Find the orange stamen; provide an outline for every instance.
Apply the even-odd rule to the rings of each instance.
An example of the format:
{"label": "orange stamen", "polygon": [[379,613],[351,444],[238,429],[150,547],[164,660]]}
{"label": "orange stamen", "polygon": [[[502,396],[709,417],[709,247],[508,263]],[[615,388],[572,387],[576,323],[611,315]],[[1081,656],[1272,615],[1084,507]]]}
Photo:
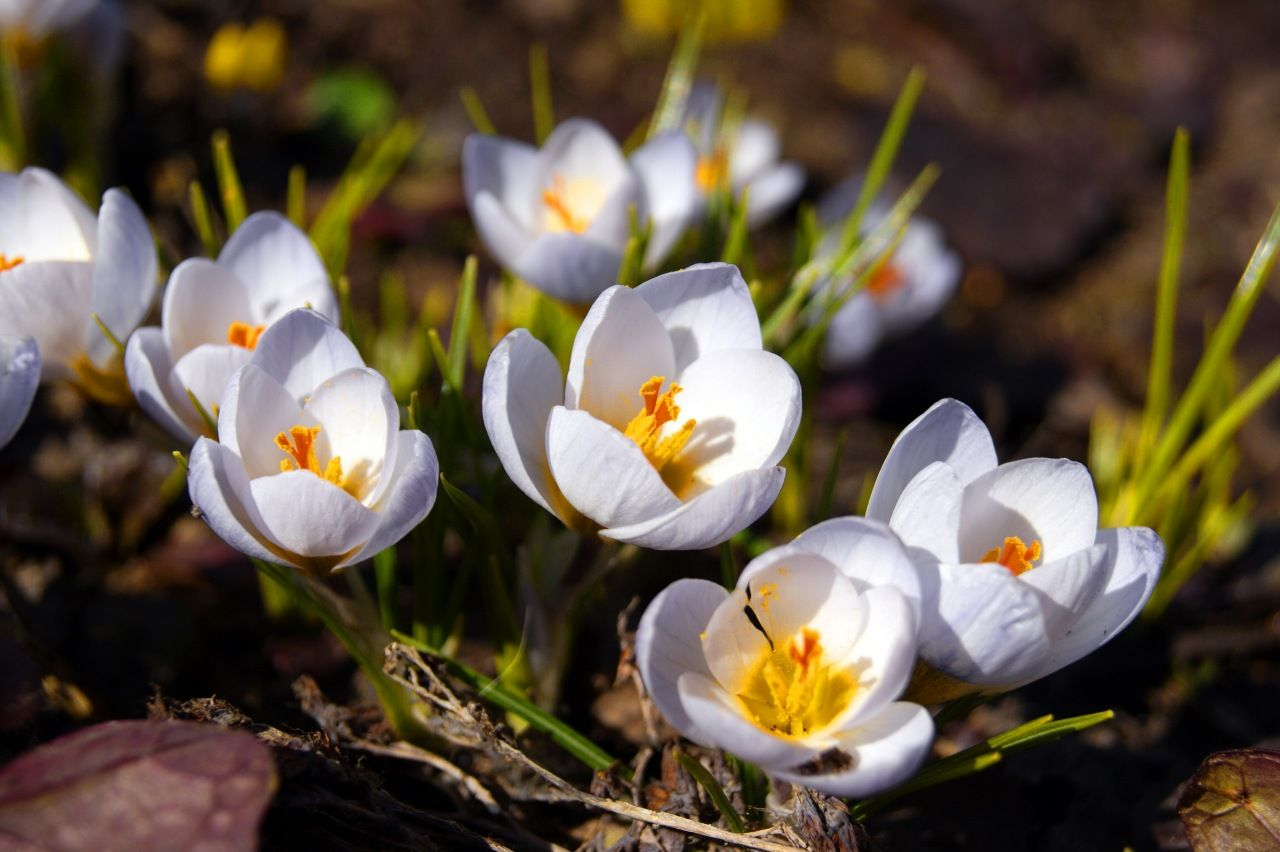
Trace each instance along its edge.
{"label": "orange stamen", "polygon": [[709,194],[720,186],[728,171],[728,157],[726,152],[722,147],[717,149],[712,153],[698,159],[695,172],[695,182],[703,194]]}
{"label": "orange stamen", "polygon": [[583,217],[576,215],[566,199],[568,191],[564,178],[558,175],[553,178],[553,187],[543,190],[542,195],[543,203],[548,207],[563,229],[576,233],[584,233],[591,223]]}
{"label": "orange stamen", "polygon": [[4,253],[0,253],[0,273],[9,271],[21,265],[25,262],[25,257],[21,256],[15,256],[11,258],[7,257]]}
{"label": "orange stamen", "polygon": [[675,458],[688,442],[697,420],[687,420],[681,424],[679,430],[664,437],[660,435],[663,425],[677,420],[681,409],[675,402],[675,396],[684,389],[674,382],[665,393],[660,390],[666,377],[653,376],[640,387],[639,394],[644,402],[644,407],[626,426],[623,433],[639,446],[653,466],[660,472]]}
{"label": "orange stamen", "polygon": [[998,563],[1011,572],[1014,576],[1018,576],[1035,567],[1033,563],[1039,559],[1042,553],[1041,543],[1034,539],[1030,546],[1026,545],[1021,538],[1014,536],[1005,538],[1002,546],[991,549],[979,560],[984,563]]}
{"label": "orange stamen", "polygon": [[877,301],[884,302],[898,290],[903,285],[905,278],[899,267],[888,261],[880,265],[872,274],[865,284],[868,293]]}
{"label": "orange stamen", "polygon": [[251,325],[234,320],[228,327],[227,334],[227,342],[232,345],[236,345],[249,350],[254,350],[260,338],[266,327],[265,325]]}
{"label": "orange stamen", "polygon": [[798,637],[792,637],[789,643],[788,650],[789,656],[799,667],[803,676],[807,676],[811,665],[822,657],[822,647],[820,641],[820,634],[812,628],[804,627]]}

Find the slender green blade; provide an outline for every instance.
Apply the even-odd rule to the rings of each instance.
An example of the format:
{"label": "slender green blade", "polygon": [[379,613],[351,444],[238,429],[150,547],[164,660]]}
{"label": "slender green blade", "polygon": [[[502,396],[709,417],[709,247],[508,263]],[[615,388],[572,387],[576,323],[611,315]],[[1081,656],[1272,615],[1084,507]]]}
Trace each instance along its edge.
{"label": "slender green blade", "polygon": [[287,195],[287,214],[290,221],[301,230],[306,230],[306,169],[301,165],[294,165],[289,172]]}
{"label": "slender green blade", "polygon": [[547,48],[544,43],[539,42],[531,45],[529,51],[529,67],[532,109],[536,142],[540,147],[552,131],[555,123]]}
{"label": "slender green blade", "polygon": [[701,48],[702,38],[701,15],[691,15],[678,40],[666,73],[660,96],[648,132],[648,138],[652,139],[662,133],[679,128],[683,118]]}
{"label": "slender green blade", "polygon": [[452,324],[448,356],[448,367],[451,386],[458,389],[464,387],[468,353],[468,337],[473,320],[476,301],[477,275],[477,260],[475,256],[469,256],[465,263],[459,286],[459,291]]}
{"label": "slender green blade", "polygon": [[496,135],[497,131],[484,106],[477,92],[470,85],[459,90],[459,96],[464,108],[473,127],[477,132],[488,135]]}
{"label": "slender green blade", "polygon": [[247,217],[247,205],[238,172],[231,149],[230,137],[226,130],[218,130],[213,134],[212,142],[215,176],[219,191],[228,233],[235,231]]}
{"label": "slender green blade", "polygon": [[720,813],[729,829],[740,834],[747,831],[741,817],[733,807],[720,784],[699,761],[679,749],[674,749],[674,756],[679,763],[689,774],[707,793],[712,802]]}
{"label": "slender green blade", "polygon": [[193,180],[189,187],[189,195],[192,217],[192,223],[207,256],[211,258],[216,257],[220,248],[220,244],[214,231],[210,210],[206,196],[202,186],[198,180]]}
{"label": "slender green blade", "polygon": [[814,517],[815,522],[819,522],[832,516],[832,506],[838,474],[847,435],[847,429],[841,429],[838,433],[832,459],[824,480],[822,493]]}

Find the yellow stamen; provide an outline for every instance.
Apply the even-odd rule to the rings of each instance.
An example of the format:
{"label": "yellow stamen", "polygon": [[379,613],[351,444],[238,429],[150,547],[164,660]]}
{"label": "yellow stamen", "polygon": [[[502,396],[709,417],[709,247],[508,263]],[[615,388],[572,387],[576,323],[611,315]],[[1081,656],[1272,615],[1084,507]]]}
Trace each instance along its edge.
{"label": "yellow stamen", "polygon": [[998,563],[1017,576],[1035,567],[1033,563],[1040,558],[1042,551],[1041,543],[1034,539],[1029,548],[1020,537],[1013,536],[1005,538],[1002,546],[991,549],[979,560],[984,563]]}
{"label": "yellow stamen", "polygon": [[877,301],[884,302],[901,288],[905,281],[905,277],[899,267],[890,262],[884,262],[876,269],[865,284],[868,293]]}
{"label": "yellow stamen", "polygon": [[719,187],[728,175],[728,156],[723,147],[718,147],[714,152],[699,159],[696,166],[695,175],[695,182],[703,194],[709,194]]}
{"label": "yellow stamen", "polygon": [[21,256],[15,256],[11,258],[7,257],[4,253],[0,253],[0,273],[6,272],[15,268],[21,265],[25,262],[25,257]]}
{"label": "yellow stamen", "polygon": [[596,182],[586,179],[567,180],[557,174],[553,178],[551,187],[543,190],[541,198],[547,209],[543,227],[549,232],[565,232],[582,233],[586,231],[606,200],[604,193]]}
{"label": "yellow stamen", "polygon": [[640,387],[639,394],[645,402],[643,408],[626,426],[624,434],[638,445],[653,466],[660,472],[682,451],[689,441],[697,420],[690,419],[680,424],[678,430],[662,436],[662,427],[677,420],[681,409],[675,402],[675,396],[684,389],[674,382],[665,393],[660,390],[666,377],[653,376]]}
{"label": "yellow stamen", "polygon": [[322,467],[316,451],[315,442],[322,428],[295,425],[286,432],[279,432],[275,438],[275,445],[287,456],[279,462],[281,473],[299,470],[308,471],[345,491],[358,500],[362,499],[364,491],[369,483],[369,462],[359,462],[351,471],[344,471],[341,457],[333,456]]}
{"label": "yellow stamen", "polygon": [[834,669],[826,660],[819,632],[806,626],[779,647],[764,649],[744,680],[737,696],[748,716],[761,728],[783,736],[802,737],[822,730],[848,707],[857,689],[857,683],[848,671]]}
{"label": "yellow stamen", "polygon": [[227,343],[251,350],[255,349],[261,335],[265,329],[266,325],[251,325],[234,320],[227,328]]}

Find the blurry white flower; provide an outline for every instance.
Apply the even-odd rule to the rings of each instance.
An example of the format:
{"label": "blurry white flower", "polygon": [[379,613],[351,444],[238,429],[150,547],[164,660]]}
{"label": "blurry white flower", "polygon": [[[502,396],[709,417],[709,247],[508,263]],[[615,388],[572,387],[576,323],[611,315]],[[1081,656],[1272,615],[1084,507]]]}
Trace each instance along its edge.
{"label": "blurry white flower", "polygon": [[963,403],[942,399],[904,430],[893,445],[878,476],[868,506],[867,517],[888,523],[906,544],[920,568],[925,589],[921,636],[921,657],[955,682],[946,688],[959,692],[983,688],[1009,688],[1036,680],[1084,656],[1111,639],[1139,613],[1151,593],[1163,561],[1164,545],[1156,533],[1142,526],[1098,530],[1098,504],[1088,469],[1067,459],[1030,458],[998,465],[991,437],[979,418]]}
{"label": "blurry white flower", "polygon": [[698,160],[695,176],[701,211],[705,209],[712,193],[725,184],[738,199],[749,189],[747,219],[750,228],[764,224],[797,199],[804,186],[805,174],[800,164],[790,161],[780,162],[780,140],[775,130],[765,122],[747,117],[735,127],[724,127],[724,101],[722,93],[715,85],[703,82],[695,86],[687,102],[684,123],[697,148]]}
{"label": "blurry white flower", "polygon": [[16,339],[0,337],[0,448],[9,443],[27,417],[40,379],[40,355],[34,340],[30,338]]}
{"label": "blurry white flower", "polygon": [[509,476],[529,497],[580,531],[603,526],[602,536],[657,549],[697,549],[720,543],[758,518],[775,500],[786,472],[778,465],[794,437],[800,415],[800,386],[794,371],[783,359],[762,349],[759,321],[746,286],[735,266],[707,263],[661,276],[632,289],[613,286],[599,297],[588,312],[574,344],[566,382],[551,351],[522,328],[506,336],[491,355],[484,377],[483,416],[492,443]]}
{"label": "blurry white flower", "polygon": [[[850,297],[839,309],[829,325],[823,352],[824,363],[835,368],[855,365],[866,359],[882,340],[914,329],[940,311],[951,298],[960,279],[962,267],[958,256],[946,247],[941,229],[933,222],[921,217],[912,217],[894,254],[873,275],[864,288]],[[816,252],[819,257],[831,257],[839,248],[843,220],[853,208],[861,181],[847,180],[829,194],[819,209],[820,222],[829,230]],[[853,283],[849,277],[828,282],[815,300],[812,318],[820,316],[827,298],[839,298]],[[889,213],[885,206],[873,202],[865,217],[862,228],[865,236],[875,229]]]}
{"label": "blurry white flower", "polygon": [[547,294],[572,302],[586,303],[615,283],[629,234],[629,210],[634,208],[641,223],[651,219],[652,233],[644,259],[646,268],[652,268],[668,254],[687,225],[696,205],[693,179],[696,157],[689,139],[677,132],[661,135],[637,149],[628,161],[614,139],[594,121],[572,118],[557,126],[541,149],[519,142],[485,134],[471,134],[464,144],[462,158],[465,193],[476,228],[493,255],[512,272]]}
{"label": "blurry white flower", "polygon": [[120,190],[108,190],[97,218],[54,174],[31,167],[18,175],[0,174],[0,336],[34,338],[40,350],[44,379],[72,378],[89,394],[104,401],[125,402],[130,398],[120,373],[116,346],[102,333],[93,315],[119,340],[125,340],[147,312],[155,292],[157,256],[147,224],[134,202]]}
{"label": "blurry white flower", "polygon": [[0,31],[20,30],[30,38],[40,38],[55,32],[65,31],[83,20],[102,4],[102,0],[0,0]]}
{"label": "blurry white flower", "polygon": [[236,370],[248,363],[263,330],[291,310],[309,306],[334,324],[338,321],[338,307],[324,265],[307,236],[276,212],[260,212],[249,217],[232,235],[216,261],[200,258],[186,260],[173,271],[163,299],[161,326],[141,328],[129,339],[124,360],[129,382],[142,408],[177,438],[189,442],[208,430],[186,393],[189,389],[212,416],[217,417],[224,389]]}
{"label": "blurry white flower", "polygon": [[758,765],[777,777],[839,796],[865,796],[896,785],[911,775],[928,753],[935,727],[923,706],[898,700],[911,678],[916,658],[916,619],[911,600],[896,587],[879,582],[890,575],[905,582],[919,597],[911,563],[895,536],[881,525],[848,517],[819,526],[790,544],[767,552],[748,565],[732,594],[708,580],[678,580],[655,599],[642,617],[636,637],[637,664],[647,688],[661,712],[684,736],[705,746],[721,748]]}
{"label": "blurry white flower", "polygon": [[263,333],[250,360],[233,377],[223,396],[217,440],[199,437],[190,457],[189,486],[192,501],[215,532],[232,546],[253,557],[315,571],[340,568],[367,559],[398,541],[427,515],[437,495],[438,463],[430,438],[418,430],[399,431],[399,409],[384,377],[364,365],[351,342],[322,315],[304,308],[287,314]]}

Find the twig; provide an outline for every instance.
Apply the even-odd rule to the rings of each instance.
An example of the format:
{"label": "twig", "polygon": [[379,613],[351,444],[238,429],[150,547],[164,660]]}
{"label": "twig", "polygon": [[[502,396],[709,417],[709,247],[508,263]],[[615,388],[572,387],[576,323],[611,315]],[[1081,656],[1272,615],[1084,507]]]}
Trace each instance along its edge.
{"label": "twig", "polygon": [[384,745],[361,739],[347,739],[342,743],[346,747],[379,755],[424,763],[457,782],[490,813],[495,815],[503,813],[501,807],[486,787],[476,778],[445,758],[427,750],[403,741],[399,741]]}

